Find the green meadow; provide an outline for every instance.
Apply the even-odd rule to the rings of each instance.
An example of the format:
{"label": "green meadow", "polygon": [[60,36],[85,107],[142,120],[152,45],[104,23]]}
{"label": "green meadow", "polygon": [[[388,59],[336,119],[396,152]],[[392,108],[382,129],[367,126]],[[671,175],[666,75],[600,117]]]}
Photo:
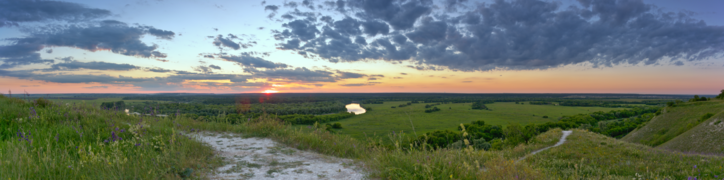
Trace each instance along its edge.
{"label": "green meadow", "polygon": [[[409,133],[408,135],[421,135],[427,132],[446,129],[453,130],[457,128],[461,123],[467,123],[480,120],[492,125],[505,125],[516,123],[523,125],[533,123],[537,124],[554,121],[563,116],[600,111],[607,111],[623,109],[623,108],[585,107],[579,107],[544,105],[531,105],[526,102],[523,104],[517,104],[513,102],[498,102],[485,105],[491,110],[475,110],[471,109],[472,103],[456,103],[442,104],[435,106],[442,110],[430,113],[425,113],[425,105],[430,103],[420,103],[414,104],[404,107],[397,107],[398,105],[407,103],[407,101],[394,101],[381,104],[362,104],[366,109],[373,108],[364,114],[359,115],[339,121],[344,127],[338,133],[351,135],[356,138],[362,138],[389,134],[393,131],[398,132],[403,131]],[[545,119],[543,116],[549,116]],[[412,128],[414,124],[414,132]],[[394,106],[397,108],[390,108]]]}

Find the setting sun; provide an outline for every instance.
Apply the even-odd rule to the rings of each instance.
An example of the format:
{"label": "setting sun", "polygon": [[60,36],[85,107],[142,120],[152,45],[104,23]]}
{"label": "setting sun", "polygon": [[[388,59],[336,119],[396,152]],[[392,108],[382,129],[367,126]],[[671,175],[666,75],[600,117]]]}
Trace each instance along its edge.
{"label": "setting sun", "polygon": [[275,93],[279,92],[276,90],[272,90],[271,89],[263,91],[263,93]]}

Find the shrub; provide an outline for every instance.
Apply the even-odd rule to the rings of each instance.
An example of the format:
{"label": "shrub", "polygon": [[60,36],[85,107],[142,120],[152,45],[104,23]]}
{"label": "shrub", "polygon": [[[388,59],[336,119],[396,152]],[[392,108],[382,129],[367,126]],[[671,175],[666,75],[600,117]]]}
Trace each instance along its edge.
{"label": "shrub", "polygon": [[33,105],[37,106],[38,107],[44,107],[42,108],[52,105],[52,102],[43,98],[38,98],[38,99],[33,101]]}
{"label": "shrub", "polygon": [[715,115],[711,113],[708,113],[704,115],[700,118],[699,122],[702,122],[712,117],[713,116]]}
{"label": "shrub", "polygon": [[473,140],[473,146],[475,149],[482,150],[486,150],[486,151],[490,149],[491,148],[491,144],[487,142],[486,142],[484,138],[478,138],[480,139]]}
{"label": "shrub", "polygon": [[338,129],[342,129],[342,127],[341,123],[334,123],[332,126],[333,128]]}
{"label": "shrub", "polygon": [[546,115],[542,116],[542,118],[549,118],[547,117],[549,116]]}

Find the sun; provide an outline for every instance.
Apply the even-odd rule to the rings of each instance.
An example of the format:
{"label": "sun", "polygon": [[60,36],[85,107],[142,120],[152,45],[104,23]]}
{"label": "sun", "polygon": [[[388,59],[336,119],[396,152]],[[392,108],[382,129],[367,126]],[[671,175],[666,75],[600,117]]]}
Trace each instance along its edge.
{"label": "sun", "polygon": [[272,93],[277,93],[278,91],[270,89],[268,90],[262,91],[262,92],[267,94]]}

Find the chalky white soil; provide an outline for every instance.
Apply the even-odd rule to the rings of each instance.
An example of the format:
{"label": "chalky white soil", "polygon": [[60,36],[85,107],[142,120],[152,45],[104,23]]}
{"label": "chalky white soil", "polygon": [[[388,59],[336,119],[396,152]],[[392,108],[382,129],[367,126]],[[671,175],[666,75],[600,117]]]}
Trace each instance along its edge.
{"label": "chalky white soil", "polygon": [[217,169],[215,173],[207,175],[212,179],[286,179],[293,180],[297,179],[301,180],[310,179],[363,179],[364,177],[362,170],[353,165],[353,160],[333,157],[286,147],[269,139],[259,138],[243,138],[240,134],[226,133],[218,133],[203,132],[191,134],[191,136],[199,140],[212,146],[217,152],[217,154],[223,158],[226,165]]}

